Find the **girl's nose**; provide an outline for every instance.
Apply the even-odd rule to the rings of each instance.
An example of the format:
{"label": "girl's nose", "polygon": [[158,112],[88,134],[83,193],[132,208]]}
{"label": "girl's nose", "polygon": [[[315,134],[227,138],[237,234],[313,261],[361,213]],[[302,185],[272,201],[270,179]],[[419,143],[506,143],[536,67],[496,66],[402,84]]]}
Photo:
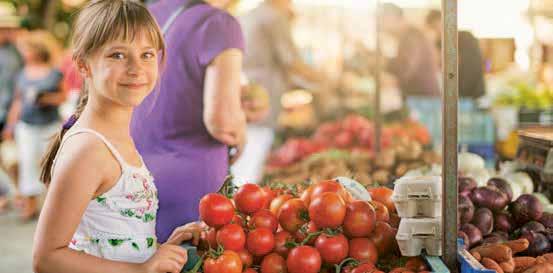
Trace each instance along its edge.
{"label": "girl's nose", "polygon": [[127,73],[130,75],[137,75],[141,73],[143,69],[142,67],[142,64],[139,59],[140,58],[134,57],[130,57],[128,62],[127,69]]}

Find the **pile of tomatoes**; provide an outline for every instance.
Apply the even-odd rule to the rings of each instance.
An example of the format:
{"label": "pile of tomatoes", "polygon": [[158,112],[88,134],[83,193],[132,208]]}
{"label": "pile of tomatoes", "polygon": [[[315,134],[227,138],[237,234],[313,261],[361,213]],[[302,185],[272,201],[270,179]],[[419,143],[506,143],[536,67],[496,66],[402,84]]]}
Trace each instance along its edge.
{"label": "pile of tomatoes", "polygon": [[[273,190],[269,187],[261,187],[255,184],[246,184],[239,188],[232,198],[216,193],[207,194],[199,202],[200,217],[210,228],[202,234],[200,250],[207,250],[203,266],[204,273],[287,273],[316,273],[320,272],[369,273],[382,273],[377,267],[378,258],[400,254],[395,239],[399,218],[389,215],[395,215],[395,208],[390,198],[392,191],[386,188],[377,188],[370,190],[374,200],[370,202],[353,199],[347,190],[335,180],[326,180],[311,185],[302,191],[299,196],[282,190]],[[391,271],[395,273],[412,273],[427,270],[422,263],[416,263],[413,259],[411,268],[397,268]]]}

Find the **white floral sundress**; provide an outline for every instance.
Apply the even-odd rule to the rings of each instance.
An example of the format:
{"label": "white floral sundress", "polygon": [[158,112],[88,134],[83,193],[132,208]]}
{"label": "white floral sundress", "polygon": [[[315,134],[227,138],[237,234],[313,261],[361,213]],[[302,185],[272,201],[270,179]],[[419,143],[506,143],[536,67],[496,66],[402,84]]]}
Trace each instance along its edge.
{"label": "white floral sundress", "polygon": [[122,173],[118,181],[110,190],[91,201],[86,209],[79,225],[69,245],[71,249],[82,251],[88,254],[111,260],[138,263],[144,262],[155,253],[157,245],[157,239],[155,235],[155,223],[158,206],[157,190],[152,177],[141,157],[142,167],[137,167],[127,164],[115,147],[101,134],[91,129],[78,129],[65,135],[61,144],[60,149],[69,137],[82,133],[90,133],[101,139],[120,164]]}

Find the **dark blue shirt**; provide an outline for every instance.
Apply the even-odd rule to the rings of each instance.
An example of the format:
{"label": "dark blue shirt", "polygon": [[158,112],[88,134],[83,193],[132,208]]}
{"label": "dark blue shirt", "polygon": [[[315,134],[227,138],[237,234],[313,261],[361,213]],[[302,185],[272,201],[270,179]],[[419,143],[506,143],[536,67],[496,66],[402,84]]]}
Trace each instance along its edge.
{"label": "dark blue shirt", "polygon": [[60,120],[60,118],[57,106],[42,106],[38,104],[38,100],[42,94],[58,92],[63,75],[58,69],[52,69],[45,77],[38,79],[29,79],[23,70],[19,75],[16,84],[22,103],[22,113],[20,119],[24,122],[33,125],[48,125]]}

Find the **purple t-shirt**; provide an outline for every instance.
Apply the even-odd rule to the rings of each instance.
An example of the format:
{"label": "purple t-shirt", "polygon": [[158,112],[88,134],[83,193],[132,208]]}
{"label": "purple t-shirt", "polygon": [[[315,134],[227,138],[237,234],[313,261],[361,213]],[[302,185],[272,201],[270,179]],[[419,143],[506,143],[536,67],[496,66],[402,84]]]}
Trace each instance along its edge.
{"label": "purple t-shirt", "polygon": [[[207,67],[215,57],[227,49],[245,49],[240,26],[236,19],[224,11],[203,3],[191,7],[179,15],[165,35],[167,47],[167,61],[161,72],[158,86],[134,112],[131,127],[131,132],[137,148],[154,177],[160,200],[157,221],[157,235],[160,242],[166,241],[175,227],[198,219],[198,203],[200,198],[207,193],[217,191],[228,172],[228,152],[227,147],[210,136],[203,122],[203,96],[204,80]],[[172,13],[185,3],[185,0],[163,0],[153,5],[149,8],[158,21],[159,25],[163,26]]]}

